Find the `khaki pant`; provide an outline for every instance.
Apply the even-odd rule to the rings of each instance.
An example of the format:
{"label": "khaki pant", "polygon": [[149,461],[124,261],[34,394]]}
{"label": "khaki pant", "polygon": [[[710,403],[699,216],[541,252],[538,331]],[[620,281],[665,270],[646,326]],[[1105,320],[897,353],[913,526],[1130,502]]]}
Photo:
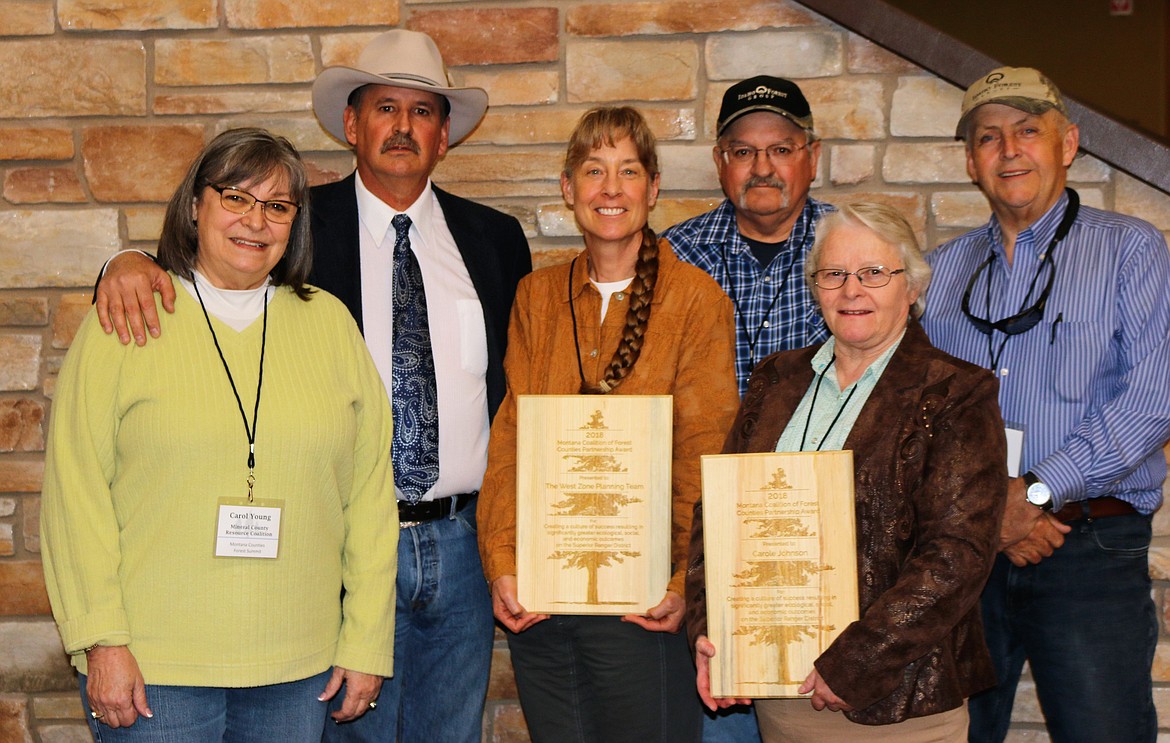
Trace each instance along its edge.
{"label": "khaki pant", "polygon": [[761,699],[755,701],[761,736],[766,743],[967,743],[968,715],[966,703],[956,709],[929,716],[909,719],[897,724],[872,726],[856,724],[848,720],[842,713],[825,710],[818,712],[813,709],[808,699]]}

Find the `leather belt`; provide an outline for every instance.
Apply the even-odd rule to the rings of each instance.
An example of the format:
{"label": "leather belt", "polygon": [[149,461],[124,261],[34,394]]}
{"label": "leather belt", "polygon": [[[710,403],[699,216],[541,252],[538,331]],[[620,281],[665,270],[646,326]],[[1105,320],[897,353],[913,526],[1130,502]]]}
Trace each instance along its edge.
{"label": "leather belt", "polygon": [[468,493],[411,504],[402,500],[397,501],[400,528],[408,528],[412,526],[446,516],[464,509],[478,493]]}
{"label": "leather belt", "polygon": [[1053,514],[1059,521],[1066,523],[1081,520],[1089,520],[1121,515],[1133,514],[1137,512],[1132,504],[1114,497],[1108,496],[1069,503]]}

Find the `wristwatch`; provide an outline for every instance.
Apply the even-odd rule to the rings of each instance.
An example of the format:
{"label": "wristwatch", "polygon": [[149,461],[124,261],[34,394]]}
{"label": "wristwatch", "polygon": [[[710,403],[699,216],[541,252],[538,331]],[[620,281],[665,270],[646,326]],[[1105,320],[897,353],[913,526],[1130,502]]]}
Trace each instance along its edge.
{"label": "wristwatch", "polygon": [[1044,483],[1039,480],[1033,473],[1029,472],[1023,475],[1026,488],[1026,498],[1029,503],[1040,508],[1044,511],[1051,511],[1053,507],[1052,492],[1050,488]]}

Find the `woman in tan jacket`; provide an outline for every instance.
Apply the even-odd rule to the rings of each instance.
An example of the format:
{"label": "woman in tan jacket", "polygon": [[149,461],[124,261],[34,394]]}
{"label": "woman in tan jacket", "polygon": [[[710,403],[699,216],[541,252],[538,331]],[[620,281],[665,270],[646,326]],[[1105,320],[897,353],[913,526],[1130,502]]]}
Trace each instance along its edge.
{"label": "woman in tan jacket", "polygon": [[[680,627],[684,616],[683,585],[693,506],[700,492],[699,455],[719,451],[738,402],[734,368],[733,305],[716,283],[699,269],[679,261],[646,224],[657,197],[659,178],[654,139],[641,115],[632,108],[603,108],[586,113],[571,136],[561,180],[563,195],[584,235],[585,249],[569,264],[538,270],[521,281],[512,314],[505,367],[509,390],[492,426],[488,468],[480,500],[479,541],[496,617],[506,628],[521,701],[534,743],[682,742],[698,739],[702,711],[690,679],[694,671]],[[673,394],[672,529],[672,574],[661,601],[641,614],[619,617],[532,614],[519,604],[516,593],[516,399],[519,394]]]}

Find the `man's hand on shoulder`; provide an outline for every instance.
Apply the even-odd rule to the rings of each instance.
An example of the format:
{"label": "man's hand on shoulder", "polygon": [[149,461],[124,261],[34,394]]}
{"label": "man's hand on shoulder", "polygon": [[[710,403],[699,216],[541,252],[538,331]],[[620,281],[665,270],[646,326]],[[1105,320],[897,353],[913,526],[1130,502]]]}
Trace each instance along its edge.
{"label": "man's hand on shoulder", "polygon": [[146,344],[146,331],[156,339],[160,334],[160,324],[153,295],[155,291],[161,295],[163,306],[170,313],[174,313],[175,287],[168,274],[150,258],[135,251],[127,251],[112,258],[98,284],[95,295],[96,310],[100,324],[107,334],[116,330],[121,343],[128,344],[132,334],[138,347]]}

